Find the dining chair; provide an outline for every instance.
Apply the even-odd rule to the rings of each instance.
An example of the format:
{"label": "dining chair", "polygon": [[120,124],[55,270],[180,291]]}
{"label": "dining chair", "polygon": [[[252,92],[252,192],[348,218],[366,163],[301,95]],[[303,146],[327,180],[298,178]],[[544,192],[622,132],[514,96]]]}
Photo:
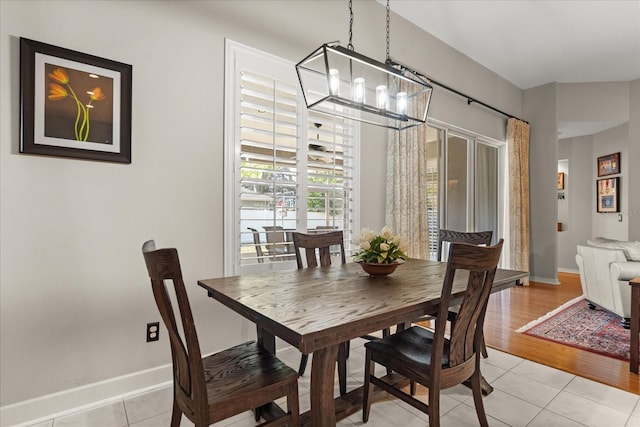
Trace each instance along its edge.
{"label": "dining chair", "polygon": [[[303,258],[300,250],[304,249],[304,256],[308,268],[320,266],[326,266],[331,265],[331,247],[339,247],[339,256],[342,264],[346,264],[343,230],[338,230],[319,233],[309,234],[297,232],[292,233],[292,236],[298,269],[304,268]],[[337,361],[340,391],[341,395],[346,394],[346,361],[349,355],[349,341],[340,345]],[[301,358],[300,366],[298,371],[299,375],[303,375],[308,361],[308,354],[303,354]],[[389,327],[383,330],[383,336],[388,336],[390,333]],[[369,335],[361,337],[370,340],[379,338],[377,337]]]}
{"label": "dining chair", "polygon": [[257,229],[249,227],[247,227],[252,233],[254,245],[255,247],[257,258],[257,262],[260,263],[264,263],[264,257],[263,259],[264,254],[262,248],[262,246],[259,233]]}
{"label": "dining chair", "polygon": [[289,253],[286,236],[283,226],[262,226],[265,231],[266,239],[267,244],[266,245],[268,252],[269,256],[271,256],[275,259],[287,259],[282,257]]}
{"label": "dining chair", "polygon": [[[440,229],[438,234],[437,249],[437,260],[442,262],[443,250],[445,247],[445,242],[448,246],[452,243],[466,243],[476,245],[483,245],[487,246],[491,244],[493,234],[492,230],[476,232],[466,232],[444,229]],[[458,307],[451,307],[446,316],[451,323],[451,328],[453,328]],[[432,314],[417,319],[413,322],[420,322],[432,320],[434,316],[432,312]],[[483,338],[482,342],[481,353],[484,358],[488,357],[486,346]]]}
{"label": "dining chair", "polygon": [[[463,243],[450,244],[446,273],[443,283],[434,331],[414,326],[380,340],[365,343],[365,372],[363,396],[363,422],[368,422],[374,385],[428,414],[430,427],[439,427],[439,409],[440,391],[470,380],[477,414],[481,426],[488,426],[482,400],[480,362],[480,349],[482,337],[482,326],[503,243],[502,239],[494,246],[479,246]],[[380,364],[403,376],[428,388],[428,404],[375,376],[375,363]],[[466,286],[454,326],[449,337],[445,336],[446,320],[454,282],[459,283],[461,279],[466,281]]]}
{"label": "dining chair", "polygon": [[[281,414],[277,419],[265,424],[299,426],[298,374],[254,341],[244,343],[202,358],[192,313],[182,276],[178,253],[175,248],[156,249],[154,240],[149,240],[143,244],[142,250],[150,279],[155,301],[169,336],[173,368],[173,405],[171,427],[179,426],[183,414],[198,427],[206,426],[254,408],[257,422],[260,418],[260,407],[286,395],[287,401],[287,412]],[[174,296],[178,308],[173,307],[170,294]],[[176,319],[180,319],[180,326]]]}

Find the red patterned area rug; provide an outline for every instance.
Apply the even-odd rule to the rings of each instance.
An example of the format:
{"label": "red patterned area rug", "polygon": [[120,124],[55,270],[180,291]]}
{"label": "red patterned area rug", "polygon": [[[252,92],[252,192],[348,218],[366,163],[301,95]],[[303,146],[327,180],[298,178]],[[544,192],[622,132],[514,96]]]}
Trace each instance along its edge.
{"label": "red patterned area rug", "polygon": [[620,323],[620,317],[602,309],[598,308],[594,310],[588,308],[587,301],[581,297],[571,300],[542,317],[522,327],[516,331],[525,334],[622,360],[629,360],[630,331],[622,327]]}

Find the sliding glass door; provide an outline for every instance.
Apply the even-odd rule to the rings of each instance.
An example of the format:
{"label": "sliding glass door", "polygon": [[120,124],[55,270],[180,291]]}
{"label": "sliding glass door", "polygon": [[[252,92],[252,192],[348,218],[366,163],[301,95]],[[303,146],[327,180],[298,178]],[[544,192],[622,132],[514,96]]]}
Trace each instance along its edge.
{"label": "sliding glass door", "polygon": [[469,207],[469,201],[470,195],[468,189],[473,187],[468,187],[468,181],[473,173],[469,160],[470,141],[468,139],[448,133],[446,143],[446,190],[445,194],[446,200],[446,213],[445,228],[460,231],[465,231],[469,230],[470,226],[468,219]]}
{"label": "sliding glass door", "polygon": [[476,143],[475,170],[475,216],[474,226],[476,231],[491,230],[494,232],[494,236],[498,236],[498,202],[499,198],[498,189],[498,168],[499,152],[497,147],[480,142]]}
{"label": "sliding glass door", "polygon": [[428,205],[429,234],[432,259],[436,259],[438,229],[443,228],[460,231],[476,231],[493,230],[495,241],[504,234],[499,230],[502,223],[500,204],[505,202],[505,198],[500,195],[499,188],[502,175],[503,143],[469,133],[451,129],[445,126],[430,125],[427,133],[429,182],[427,188],[429,196]]}

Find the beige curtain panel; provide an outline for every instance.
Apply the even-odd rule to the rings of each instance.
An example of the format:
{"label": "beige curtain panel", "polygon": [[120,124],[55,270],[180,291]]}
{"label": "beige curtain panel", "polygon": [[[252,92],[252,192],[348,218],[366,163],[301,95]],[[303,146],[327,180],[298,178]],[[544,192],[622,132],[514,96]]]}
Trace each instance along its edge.
{"label": "beige curtain panel", "polygon": [[427,215],[427,166],[426,135],[427,125],[410,128],[402,131],[390,131],[387,148],[387,177],[386,200],[386,224],[398,235],[407,241],[407,255],[412,258],[429,259],[429,241]]}
{"label": "beige curtain panel", "polygon": [[[528,123],[511,117],[507,123],[507,144],[509,164],[509,194],[510,200],[509,205],[510,245],[509,249],[511,264],[511,268],[524,271],[529,271],[530,246],[529,195],[529,147],[530,127]],[[524,279],[524,284],[528,286],[528,279]]]}

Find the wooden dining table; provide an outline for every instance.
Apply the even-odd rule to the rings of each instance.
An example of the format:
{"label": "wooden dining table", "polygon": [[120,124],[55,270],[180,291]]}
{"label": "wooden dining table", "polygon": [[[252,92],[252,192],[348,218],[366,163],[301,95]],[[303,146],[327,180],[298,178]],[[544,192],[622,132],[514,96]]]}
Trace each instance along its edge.
{"label": "wooden dining table", "polygon": [[[286,270],[202,280],[197,283],[207,291],[209,296],[256,324],[258,340],[267,350],[275,353],[275,337],[279,337],[305,354],[313,353],[310,388],[311,410],[302,415],[302,425],[323,426],[334,426],[337,422],[362,408],[362,386],[334,399],[334,376],[339,344],[394,325],[408,325],[411,321],[437,310],[447,263],[423,260],[408,260],[392,274],[384,277],[371,277],[362,270],[359,264],[353,263],[306,269]],[[496,292],[515,285],[529,274],[522,271],[498,269],[492,291]],[[467,272],[459,272],[453,284],[451,305],[459,303],[467,284]],[[276,404],[262,409],[263,416],[281,411]],[[400,381],[395,374],[391,373],[388,381]]]}

